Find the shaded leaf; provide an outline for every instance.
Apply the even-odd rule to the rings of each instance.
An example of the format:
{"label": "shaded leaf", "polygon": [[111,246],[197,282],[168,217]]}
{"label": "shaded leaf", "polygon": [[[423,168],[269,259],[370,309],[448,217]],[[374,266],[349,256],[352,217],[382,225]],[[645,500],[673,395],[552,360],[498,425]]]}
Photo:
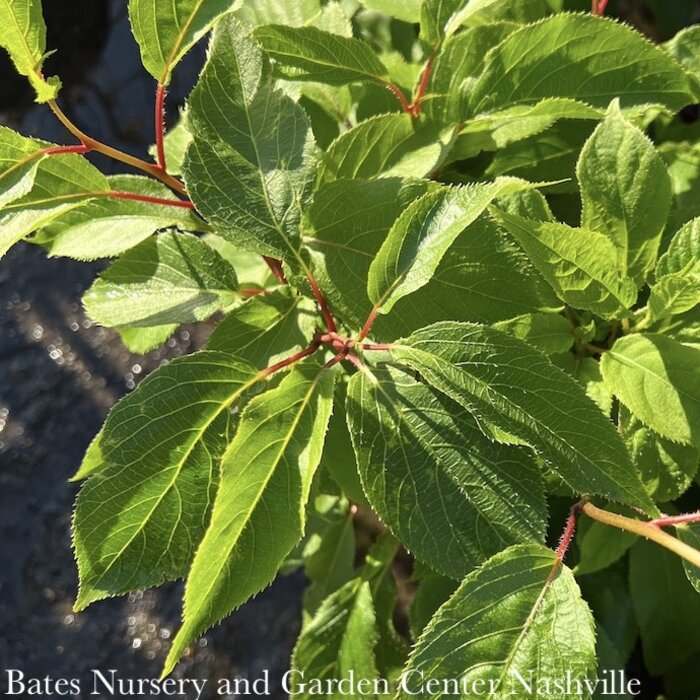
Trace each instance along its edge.
{"label": "shaded leaf", "polygon": [[444,322],[427,327],[394,344],[391,353],[395,361],[405,364],[421,374],[422,378],[472,412],[478,421],[483,420],[528,443],[549,463],[571,488],[580,493],[597,494],[647,510],[652,506],[622,442],[612,425],[572,379],[555,368],[544,355],[522,341],[495,330],[473,324]]}
{"label": "shaded leaf", "polygon": [[700,447],[700,351],[658,334],[634,334],[618,340],[610,351],[605,353],[601,362],[601,370],[607,386],[634,415],[658,434],[673,441]]}
{"label": "shaded leaf", "polygon": [[357,374],[350,382],[347,407],[350,431],[365,492],[375,511],[410,551],[437,571],[457,579],[492,554],[513,543],[542,540],[546,518],[542,487],[538,471],[527,452],[506,446],[496,446],[483,436],[468,413],[454,402],[394,369],[379,369]]}

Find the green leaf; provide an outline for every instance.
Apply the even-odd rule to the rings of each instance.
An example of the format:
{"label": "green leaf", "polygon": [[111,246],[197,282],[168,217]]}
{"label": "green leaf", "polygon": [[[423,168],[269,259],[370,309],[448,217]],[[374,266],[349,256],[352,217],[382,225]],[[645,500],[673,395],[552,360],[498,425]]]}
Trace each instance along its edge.
{"label": "green leaf", "polygon": [[606,386],[601,373],[599,362],[590,357],[581,357],[571,353],[561,354],[550,358],[552,362],[572,376],[583,386],[588,397],[596,403],[603,413],[607,416],[611,415],[613,404],[613,396]]}
{"label": "green leaf", "polygon": [[559,14],[522,28],[509,36],[488,54],[485,70],[474,87],[471,101],[473,114],[492,111],[505,106],[534,103],[545,98],[564,97],[580,100],[594,107],[607,108],[611,100],[619,97],[624,107],[653,103],[661,104],[675,111],[696,100],[695,89],[688,74],[663,49],[652,44],[636,31],[627,26],[608,19],[581,14]]}
{"label": "green leaf", "polygon": [[649,316],[653,321],[684,313],[692,309],[700,303],[700,271],[696,272],[673,274],[663,277],[657,284],[652,287],[648,301]]}
{"label": "green leaf", "polygon": [[347,583],[353,576],[353,567],[355,555],[355,538],[352,513],[348,513],[343,518],[332,524],[328,528],[323,534],[319,547],[306,561],[304,571],[307,578],[311,581],[311,585],[306,589],[304,597],[304,614],[314,615],[323,600]]}
{"label": "green leaf", "polygon": [[289,259],[297,256],[301,202],[306,198],[313,174],[313,138],[308,120],[302,109],[263,79],[263,61],[260,51],[247,36],[245,27],[228,18],[221,21],[215,30],[207,64],[189,102],[188,120],[194,137],[183,169],[189,192],[199,211],[224,238],[244,249],[279,258]]}
{"label": "green leaf", "polygon": [[[306,677],[321,681],[345,678],[352,674],[360,688],[378,677],[374,650],[378,637],[375,611],[372,598],[370,583],[362,578],[356,578],[325,599],[311,621],[303,630],[297,642],[292,659],[292,669],[298,672],[291,674],[291,698],[306,700],[320,695],[296,682]],[[374,693],[360,693],[354,696],[361,700],[374,700]]]}
{"label": "green leaf", "polygon": [[271,582],[285,558],[304,533],[305,509],[314,473],[320,460],[325,433],[331,412],[334,375],[312,363],[296,366],[278,386],[253,399],[242,412],[238,430],[222,459],[221,483],[213,508],[211,523],[198,549],[187,580],[184,603],[184,620],[165,663],[164,675],[170,673],[187,646],[192,640]]}
{"label": "green leaf", "polygon": [[166,232],[150,238],[124,254],[104,272],[85,295],[83,300],[89,316],[103,326],[146,327],[195,322],[205,320],[218,310],[226,309],[239,300],[237,280],[234,270],[221,256],[197,237],[182,233]]}
{"label": "green leaf", "polygon": [[[112,198],[103,198],[90,201],[56,218],[43,230],[42,235],[47,237],[46,242],[42,241],[51,256],[62,256],[82,260],[91,260],[115,256],[135,246],[152,235],[157,230],[176,227],[189,231],[207,230],[207,225],[192,212],[183,208],[137,201]],[[109,178],[109,185],[114,190],[179,201],[168,188],[155,181],[145,177],[129,175],[117,175]]]}
{"label": "green leaf", "polygon": [[422,104],[422,111],[429,119],[448,124],[459,124],[466,118],[468,111],[468,92],[471,82],[483,69],[485,57],[490,49],[519,27],[511,23],[500,22],[471,28],[448,39],[437,56],[431,73],[428,91]]}
{"label": "green leaf", "polygon": [[[500,140],[515,141],[495,152],[493,159],[485,173],[488,177],[507,176],[519,177],[526,180],[535,181],[545,178],[555,183],[548,189],[548,193],[577,192],[575,181],[576,163],[582,147],[594,128],[593,120],[568,119],[554,123],[556,111],[549,113],[543,109],[541,117],[534,114],[537,110],[533,108],[530,113],[508,124],[498,128],[495,136]],[[538,133],[521,139],[520,137],[528,131],[536,129]],[[544,106],[542,102],[537,106]],[[542,132],[540,126],[545,127]]]}
{"label": "green leaf", "polygon": [[655,265],[662,234],[670,210],[672,194],[670,179],[664,163],[651,142],[643,132],[622,116],[618,101],[613,101],[607,115],[583,148],[577,167],[577,173],[583,203],[581,226],[607,235],[617,248],[617,268],[621,277],[632,277],[640,287]]}
{"label": "green leaf", "polygon": [[[498,554],[467,576],[454,594],[438,611],[417,642],[404,673],[405,684],[398,697],[404,700],[419,694],[421,698],[442,698],[449,694],[467,698],[487,690],[490,700],[540,695],[544,697],[564,697],[555,689],[554,681],[568,677],[583,684],[594,677],[596,665],[594,624],[590,611],[582,598],[570,570],[557,562],[552,551],[537,545],[522,545],[510,548]],[[432,679],[442,681],[429,690],[423,684]],[[578,697],[590,697],[586,691]]]}
{"label": "green leaf", "polygon": [[658,434],[673,441],[700,447],[700,351],[658,334],[633,334],[618,340],[610,351],[604,354],[601,363],[601,370],[607,386],[634,415]]}
{"label": "green leaf", "polygon": [[[490,323],[506,320],[517,314],[528,314],[559,309],[561,305],[549,286],[532,266],[515,242],[484,213],[460,234],[444,256],[429,283],[414,293],[399,300],[388,315],[379,317],[373,328],[373,334],[389,339],[410,333],[426,324],[446,320],[471,321]],[[365,316],[371,305],[365,300]]]}
{"label": "green leaf", "polygon": [[586,396],[574,380],[553,366],[544,355],[522,341],[495,330],[472,324],[444,322],[430,326],[394,344],[391,353],[395,361],[408,365],[428,382],[472,412],[478,421],[483,420],[530,444],[576,492],[600,495],[645,509],[652,507],[622,442],[612,425]]}
{"label": "green leaf", "polygon": [[476,220],[497,197],[533,187],[530,183],[513,179],[501,179],[492,183],[478,184],[456,188],[441,188],[425,195],[407,207],[392,227],[370,267],[367,285],[369,299],[381,313],[388,313],[399,299],[425,286],[431,279],[444,255],[460,233]]}
{"label": "green leaf", "polygon": [[303,242],[311,254],[315,276],[333,308],[349,323],[361,327],[371,307],[367,294],[367,276],[371,263],[395,220],[410,203],[430,188],[426,181],[384,178],[379,180],[345,179],[322,185],[305,213]]}
{"label": "green leaf", "polygon": [[434,125],[417,125],[408,114],[385,114],[366,120],[339,136],[330,146],[322,157],[317,180],[319,184],[341,179],[368,179],[376,177],[426,177],[436,170],[445,158],[451,146],[453,137],[451,129],[438,128]]}
{"label": "green leaf", "polygon": [[349,384],[347,409],[350,431],[365,492],[374,509],[391,530],[416,557],[441,573],[458,578],[496,552],[512,543],[543,540],[546,518],[546,508],[538,469],[527,452],[512,447],[495,445],[482,435],[468,412],[452,401],[395,369],[381,368],[356,374]]}
{"label": "green leaf", "polygon": [[448,35],[447,31],[450,20],[456,13],[459,8],[464,4],[464,0],[423,0],[420,11],[420,38],[426,43],[433,47],[437,48]]}
{"label": "green leaf", "polygon": [[48,145],[36,140],[23,137],[7,127],[0,127],[0,209],[6,205],[29,193],[33,186],[38,166],[43,157],[43,150]]}
{"label": "green leaf", "polygon": [[421,578],[410,608],[409,613],[411,632],[414,638],[418,638],[437,611],[455,591],[459,584],[453,579],[435,574]]}
{"label": "green leaf", "polygon": [[[350,435],[345,411],[335,410],[331,418],[324,448],[324,453],[322,465],[341,489],[342,493],[354,504],[370,507],[362,487],[354,451]],[[337,389],[336,404],[343,407],[346,405],[347,387],[346,383],[339,383]]]}
{"label": "green leaf", "polygon": [[129,0],[129,15],[134,36],[140,47],[143,64],[150,74],[162,85],[169,85],[173,69],[198,40],[205,35],[220,17],[240,4],[239,0],[180,0],[170,3],[154,0]]}
{"label": "green leaf", "polygon": [[527,23],[534,22],[562,9],[562,0],[472,0],[467,2],[465,7],[454,15],[450,22],[450,28],[457,28],[461,25],[476,25],[480,27],[496,21],[505,21],[521,23]]}
{"label": "green leaf", "polygon": [[617,252],[614,245],[605,235],[592,230],[571,228],[565,224],[533,221],[492,208],[492,212],[497,221],[506,228],[528,255],[533,264],[550,284],[560,299],[574,308],[589,310],[605,318],[617,318],[636,301],[637,293],[635,282],[628,278],[621,279],[610,261],[616,259]]}
{"label": "green leaf", "polygon": [[677,666],[700,649],[700,636],[696,633],[700,626],[700,596],[690,585],[685,575],[681,560],[675,554],[641,537],[631,552],[629,579],[634,608],[641,635],[645,663],[652,675],[659,675]]}
{"label": "green leaf", "polygon": [[210,506],[219,479],[219,461],[229,441],[230,421],[229,409],[259,378],[252,367],[229,355],[211,352],[201,352],[174,360],[154,372],[111,410],[98,445],[107,465],[86,482],[78,497],[74,521],[74,542],[80,577],[80,592],[75,606],[78,611],[102,598],[160,584],[165,580],[183,576],[207,525]]}
{"label": "green leaf", "polygon": [[694,447],[675,443],[658,435],[633,416],[622,405],[619,410],[618,419],[619,431],[626,443],[633,462],[637,467],[649,494],[658,502],[666,502],[675,500],[689,488],[697,472],[700,458],[700,450]]}
{"label": "green leaf", "polygon": [[679,32],[669,41],[664,44],[664,48],[700,82],[700,27],[695,25],[686,28]]}
{"label": "green leaf", "polygon": [[562,353],[568,351],[573,343],[573,337],[568,319],[558,314],[525,314],[511,319],[494,324],[493,327],[510,334],[517,338],[525,341],[547,354]]}
{"label": "green leaf", "polygon": [[665,277],[678,274],[690,277],[700,275],[700,217],[690,221],[677,232],[671,241],[666,251],[659,260],[655,272],[656,279],[660,280]]}
{"label": "green leaf", "polygon": [[207,348],[233,354],[246,360],[255,366],[264,368],[308,346],[311,341],[317,322],[317,312],[313,302],[302,296],[292,295],[288,289],[282,289],[252,298],[229,313],[213,332],[208,341]]}
{"label": "green leaf", "polygon": [[175,332],[178,328],[180,324],[167,324],[162,326],[140,327],[117,326],[113,329],[118,332],[121,339],[125,346],[132,352],[138,354],[144,354],[153,349],[165,343]]}
{"label": "green leaf", "polygon": [[271,24],[283,24],[291,26],[301,26],[311,22],[319,16],[322,10],[320,0],[298,0],[292,3],[275,0],[243,0],[242,7],[236,14],[239,19],[252,27]]}
{"label": "green leaf", "polygon": [[399,4],[393,0],[361,0],[362,5],[371,10],[378,11],[405,22],[416,24],[420,22],[420,10],[422,0],[403,0]]}
{"label": "green leaf", "polygon": [[670,236],[690,220],[700,216],[700,144],[688,141],[680,143],[666,142],[657,149],[666,162],[669,174],[672,181],[674,197],[674,206],[667,227],[667,232]]}
{"label": "green leaf", "polygon": [[46,47],[46,26],[43,18],[41,0],[0,0],[0,14],[3,20],[0,24],[0,45],[7,50],[16,69],[20,74],[26,76],[36,92],[36,102],[43,103],[54,99],[60,90],[61,82],[57,77],[44,78],[41,72],[44,61],[47,56]]}
{"label": "green leaf", "polygon": [[42,160],[37,167],[33,188],[28,193],[6,205],[0,211],[0,258],[4,255],[13,245],[63,214],[96,197],[108,195],[110,188],[108,179],[81,156],[72,154],[51,156]]}
{"label": "green leaf", "polygon": [[[678,538],[696,549],[700,550],[700,527],[697,522],[690,524],[686,524],[676,527],[676,531]],[[686,560],[682,560],[688,579],[695,589],[700,593],[700,569]]]}
{"label": "green leaf", "polygon": [[80,466],[78,470],[69,481],[74,482],[81,481],[101,469],[105,466],[105,461],[100,444],[104,431],[101,429],[91,442],[86,451]]}
{"label": "green leaf", "polygon": [[[551,98],[539,101],[533,105],[527,104],[504,108],[492,113],[482,114],[468,120],[468,110],[462,116],[466,120],[462,127],[452,155],[456,159],[464,159],[473,157],[483,151],[496,151],[514,143],[543,133],[560,119],[596,121],[600,119],[604,112],[576,100],[567,98]],[[553,149],[560,155],[565,153],[565,144],[553,137],[551,144],[545,141],[544,148]],[[576,143],[576,136],[569,127],[563,132]],[[466,109],[464,100],[462,100],[462,109]],[[533,170],[535,165],[527,163]],[[514,155],[511,160],[516,160]]]}
{"label": "green leaf", "polygon": [[253,35],[270,57],[275,60],[275,70],[285,78],[300,81],[311,81],[333,85],[341,85],[358,81],[372,81],[384,84],[388,81],[388,71],[369,44],[354,38],[350,38],[324,31],[315,27],[292,27],[281,25],[269,25],[256,28]]}

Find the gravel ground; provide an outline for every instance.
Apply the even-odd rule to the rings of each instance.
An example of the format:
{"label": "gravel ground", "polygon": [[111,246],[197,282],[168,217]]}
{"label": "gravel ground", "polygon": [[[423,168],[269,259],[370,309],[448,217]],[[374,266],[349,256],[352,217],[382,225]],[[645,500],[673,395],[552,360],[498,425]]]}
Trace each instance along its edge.
{"label": "gravel ground", "polygon": [[[208,329],[200,327],[184,330],[164,348],[142,357],[128,353],[114,334],[92,325],[82,312],[79,300],[101,266],[47,258],[39,248],[20,244],[0,264],[0,669],[21,669],[27,676],[81,678],[85,698],[90,690],[90,669],[115,669],[121,677],[157,677],[180,616],[181,583],[96,604],[77,616],[71,610],[78,584],[70,544],[70,518],[77,487],[67,483],[110,406],[163,360],[200,348]],[[47,12],[51,35],[70,59],[55,68],[65,79],[65,96],[70,112],[85,131],[142,157],[151,139],[153,82],[142,70],[136,45],[129,32],[124,0],[107,3],[87,0],[79,13],[65,10],[83,3],[56,3],[62,12]],[[216,679],[237,676],[256,678],[267,668],[274,682],[288,668],[290,651],[298,629],[303,578],[294,576],[282,579],[204,637],[176,671],[175,677],[211,679],[202,698],[220,697],[213,692]],[[0,84],[0,119],[25,133],[60,142],[71,142],[46,108],[30,104],[21,84]],[[171,92],[173,112],[194,81],[204,53],[197,51],[181,66]],[[269,697],[286,697],[279,690]],[[112,164],[96,161],[106,170]],[[8,68],[0,66],[4,81]],[[112,697],[135,697],[118,693]]]}

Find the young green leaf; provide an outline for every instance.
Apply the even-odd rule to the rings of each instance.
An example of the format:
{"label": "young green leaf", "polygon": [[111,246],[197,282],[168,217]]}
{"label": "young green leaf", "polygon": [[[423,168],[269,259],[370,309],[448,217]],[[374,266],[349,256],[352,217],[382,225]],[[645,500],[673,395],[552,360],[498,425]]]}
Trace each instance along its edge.
{"label": "young green leaf", "polygon": [[165,663],[164,675],[170,673],[189,643],[205,630],[265,587],[273,579],[284,559],[301,537],[304,531],[305,509],[313,476],[319,462],[332,405],[334,375],[312,363],[296,366],[278,386],[253,399],[242,412],[238,430],[222,459],[221,483],[213,508],[211,523],[198,549],[187,579],[184,607],[184,620]]}
{"label": "young green leaf", "polygon": [[700,597],[687,580],[680,557],[640,537],[630,554],[629,582],[635,613],[640,631],[645,663],[650,672],[656,675],[661,675],[690,657],[695,652],[700,651],[700,637],[697,633],[700,623]]}
{"label": "young green leaf", "polygon": [[[540,695],[547,697],[563,697],[554,688],[554,680],[567,678],[583,684],[594,676],[596,665],[594,624],[590,610],[582,598],[570,570],[559,563],[552,551],[537,545],[521,545],[512,547],[496,555],[467,577],[454,594],[438,611],[417,642],[403,675],[403,683],[398,697],[405,700],[417,695],[424,698],[440,698],[450,695],[468,697],[484,691],[493,700]],[[425,683],[429,680],[434,682],[431,690]],[[590,697],[585,690],[579,697]]]}
{"label": "young green leaf", "polygon": [[46,26],[43,18],[41,0],[0,0],[0,11],[2,18],[0,25],[0,46],[6,49],[17,71],[27,77],[36,93],[36,102],[43,103],[54,99],[60,90],[61,82],[57,77],[44,78],[41,71],[46,55]]}
{"label": "young green leaf", "polygon": [[341,179],[368,179],[376,177],[404,177],[409,178],[426,177],[436,170],[447,156],[453,140],[453,130],[431,125],[416,125],[408,114],[385,114],[366,120],[339,136],[330,146],[322,157],[317,180],[319,184]]}
{"label": "young green leaf", "polygon": [[0,208],[29,193],[33,186],[36,173],[39,164],[43,157],[43,152],[49,145],[20,135],[7,127],[0,127]]}
{"label": "young green leaf", "polygon": [[97,280],[83,298],[88,315],[103,326],[147,327],[196,322],[207,319],[215,312],[229,308],[240,299],[235,271],[217,252],[194,235],[172,232],[166,232],[146,240],[117,259]]}
{"label": "young green leaf", "polygon": [[607,386],[634,415],[658,434],[673,441],[700,447],[700,350],[683,345],[667,337],[657,334],[634,334],[618,340],[610,351],[605,353],[601,362],[601,370]]}
{"label": "young green leaf", "polygon": [[[478,421],[482,419],[528,443],[549,463],[571,488],[580,493],[596,494],[648,510],[653,508],[620,438],[613,427],[573,379],[555,368],[544,355],[522,341],[495,330],[473,324],[444,322],[432,325],[392,345],[391,353],[394,360],[420,373],[423,379],[471,411]],[[539,379],[544,376],[548,378],[544,385]]]}
{"label": "young green leaf", "polygon": [[658,502],[668,502],[677,499],[690,487],[698,470],[700,458],[700,452],[698,448],[673,442],[657,434],[632,415],[624,406],[620,406],[618,416],[619,431],[628,447],[633,462],[637,467],[643,482],[651,496]]}
{"label": "young green leaf", "polygon": [[700,82],[700,28],[697,24],[684,29],[676,34],[672,39],[664,44],[664,48]]}
{"label": "young green leaf", "polygon": [[688,222],[675,234],[666,251],[659,260],[655,272],[656,279],[660,280],[670,275],[679,274],[691,278],[700,276],[700,217]]}
{"label": "young green leaf", "polygon": [[[361,687],[378,677],[374,649],[378,636],[374,606],[369,582],[357,577],[324,600],[320,607],[297,641],[291,667],[298,672],[292,675],[291,697],[301,700],[308,700],[318,695],[296,684],[295,677],[308,677],[321,680],[346,678],[351,672]],[[355,695],[360,700],[371,700],[375,697],[373,693]]]}
{"label": "young green leaf", "polygon": [[112,409],[105,424],[99,446],[107,467],[93,474],[79,494],[74,521],[74,542],[80,577],[80,590],[75,609],[81,610],[96,600],[150,586],[183,576],[206,527],[219,476],[219,461],[230,439],[230,408],[259,379],[253,367],[224,353],[201,352],[175,360],[153,372],[135,390]]}
{"label": "young green leaf", "polygon": [[108,195],[111,189],[108,179],[80,155],[56,155],[42,160],[36,170],[33,187],[28,193],[6,205],[0,211],[0,258],[16,243],[54,220],[59,216],[83,204],[92,198]]}
{"label": "young green leaf", "polygon": [[583,148],[577,167],[577,174],[583,203],[581,226],[607,235],[617,248],[617,268],[621,277],[632,277],[639,287],[654,268],[661,239],[671,205],[671,183],[664,162],[643,132],[622,116],[618,101],[613,101],[605,118]]}
{"label": "young green leaf", "polygon": [[513,543],[542,540],[546,521],[546,511],[539,471],[527,451],[495,445],[483,436],[467,411],[457,404],[396,369],[381,368],[355,375],[349,385],[347,410],[351,435],[365,492],[374,509],[393,532],[416,557],[442,573],[457,579],[496,552]]}
{"label": "young green leaf", "polygon": [[523,28],[511,34],[488,54],[485,70],[473,88],[471,102],[473,114],[493,111],[501,107],[535,103],[544,98],[563,97],[580,100],[592,106],[606,109],[612,100],[619,97],[624,107],[653,103],[661,104],[675,111],[697,100],[696,90],[688,74],[663,49],[652,44],[632,28],[608,19],[581,14],[559,14]]}
{"label": "young green leaf", "polygon": [[167,324],[162,326],[141,327],[117,326],[114,328],[118,333],[124,345],[133,353],[142,355],[163,344],[177,331],[179,324]]}
{"label": "young green leaf", "polygon": [[424,181],[395,178],[382,178],[377,180],[343,179],[322,185],[316,192],[312,202],[306,211],[303,242],[311,254],[315,275],[331,304],[349,323],[361,328],[371,306],[367,293],[367,276],[371,263],[391,227],[402,212],[410,203],[430,189],[430,185]]}
{"label": "young green leaf", "polygon": [[311,81],[333,85],[341,85],[358,81],[372,81],[384,84],[388,81],[388,71],[369,44],[354,38],[345,37],[313,27],[292,27],[280,25],[267,25],[256,29],[253,35],[270,57],[275,60],[275,70],[285,78],[300,81]]}
{"label": "young green leaf", "polygon": [[248,361],[255,366],[264,368],[308,346],[315,330],[317,319],[315,305],[310,299],[290,293],[288,289],[281,289],[270,293],[254,297],[229,313],[213,332],[207,343],[208,349],[231,353]]}
{"label": "young green leaf", "polygon": [[[397,551],[397,542],[385,532],[372,547],[368,553],[364,564],[357,576],[324,600],[315,615],[303,629],[293,652],[291,678],[295,680],[302,677],[317,679],[321,682],[346,678],[351,674],[363,685],[380,677],[377,658],[375,652],[379,653],[382,647],[378,643],[381,639],[384,626],[386,579],[391,576],[390,568]],[[292,689],[291,698],[308,698],[318,695],[308,688]],[[371,692],[357,696],[371,700],[376,696]]]}
{"label": "young green leaf", "polygon": [[180,0],[170,3],[154,0],[129,0],[129,15],[134,36],[140,47],[143,64],[150,74],[162,85],[168,85],[175,67],[196,42],[206,34],[220,17],[240,4],[239,0]]}
{"label": "young green leaf", "polygon": [[452,17],[449,26],[451,32],[463,25],[475,25],[481,28],[488,27],[490,23],[505,21],[524,24],[534,22],[562,9],[562,0],[471,0],[467,5]]}
{"label": "young green leaf", "polygon": [[684,313],[692,309],[700,303],[700,272],[690,272],[688,273],[676,273],[664,277],[656,284],[651,287],[648,303],[649,316],[653,320],[659,320]]}
{"label": "young green leaf", "polygon": [[206,66],[189,102],[188,120],[194,137],[186,158],[184,172],[189,192],[198,209],[220,235],[244,249],[279,258],[294,258],[298,249],[300,205],[307,196],[313,174],[313,138],[308,120],[302,109],[263,79],[263,60],[260,50],[249,38],[244,27],[230,17],[217,24]]}
{"label": "young green leaf", "polygon": [[[135,246],[151,236],[157,230],[175,227],[189,231],[203,231],[209,227],[190,210],[160,204],[112,198],[102,198],[90,201],[58,217],[43,229],[39,241],[48,249],[50,256],[62,256],[82,260],[91,260],[115,256]],[[108,178],[112,190],[177,201],[177,197],[166,187],[155,181],[141,176],[117,175]]]}
{"label": "young green leaf", "polygon": [[442,258],[460,233],[478,218],[497,197],[536,186],[522,181],[504,178],[491,183],[473,185],[456,188],[441,188],[425,195],[410,205],[393,225],[370,267],[367,286],[369,300],[383,313],[388,313],[399,299],[421,288],[430,281]]}
{"label": "young green leaf", "polygon": [[617,318],[633,305],[638,295],[634,281],[628,278],[620,278],[615,267],[610,265],[610,261],[616,259],[617,252],[612,242],[604,235],[588,229],[577,229],[558,223],[533,221],[492,208],[492,212],[497,221],[510,233],[528,255],[533,264],[550,284],[560,299],[574,308],[589,310],[606,318]]}
{"label": "young green leaf", "polygon": [[372,333],[387,339],[409,334],[423,325],[445,320],[474,321],[488,324],[509,319],[515,315],[532,314],[542,311],[555,311],[562,305],[549,286],[532,266],[516,243],[486,215],[482,215],[462,232],[445,254],[429,283],[412,294],[400,299],[388,315],[378,317]]}

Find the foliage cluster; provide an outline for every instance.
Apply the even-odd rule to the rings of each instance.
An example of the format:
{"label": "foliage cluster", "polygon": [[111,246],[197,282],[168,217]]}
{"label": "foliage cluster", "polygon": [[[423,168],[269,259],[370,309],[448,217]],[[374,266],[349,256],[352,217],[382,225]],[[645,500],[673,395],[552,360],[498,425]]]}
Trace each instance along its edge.
{"label": "foliage cluster", "polygon": [[[700,100],[700,27],[685,29],[664,45],[654,45],[631,27],[602,16],[606,2],[593,2],[593,14],[566,11],[563,0],[206,0],[129,0],[130,19],[145,67],[157,81],[154,162],[143,161],[97,141],[74,125],[57,104],[61,81],[41,71],[47,51],[40,0],[0,0],[0,44],[79,144],[56,146],[0,127],[0,255],[21,240],[43,246],[50,256],[113,260],[84,297],[91,318],[119,332],[127,346],[142,353],[165,341],[182,324],[218,319],[205,349],[161,366],[113,408],[74,478],[84,480],[74,515],[74,542],[81,583],[76,610],[104,598],[185,577],[184,618],[164,668],[169,674],[191,642],[286,571],[303,566],[310,583],[292,666],[310,678],[402,679],[397,698],[448,696],[420,685],[419,677],[496,683],[490,698],[508,698],[515,671],[537,684],[568,675],[577,682],[626,664],[640,637],[648,674],[664,677],[669,698],[690,698],[685,671],[700,659],[700,531],[696,480],[700,451],[700,155],[697,124],[685,124],[676,114]],[[208,59],[179,123],[166,135],[162,129],[165,93],[179,59],[212,29]],[[407,630],[397,631],[394,562],[401,547],[414,558]],[[361,512],[377,514],[383,531],[368,551],[357,552],[354,522]],[[144,174],[104,176],[86,157],[91,151],[110,155]],[[570,697],[588,698],[599,692],[583,686]]]}

